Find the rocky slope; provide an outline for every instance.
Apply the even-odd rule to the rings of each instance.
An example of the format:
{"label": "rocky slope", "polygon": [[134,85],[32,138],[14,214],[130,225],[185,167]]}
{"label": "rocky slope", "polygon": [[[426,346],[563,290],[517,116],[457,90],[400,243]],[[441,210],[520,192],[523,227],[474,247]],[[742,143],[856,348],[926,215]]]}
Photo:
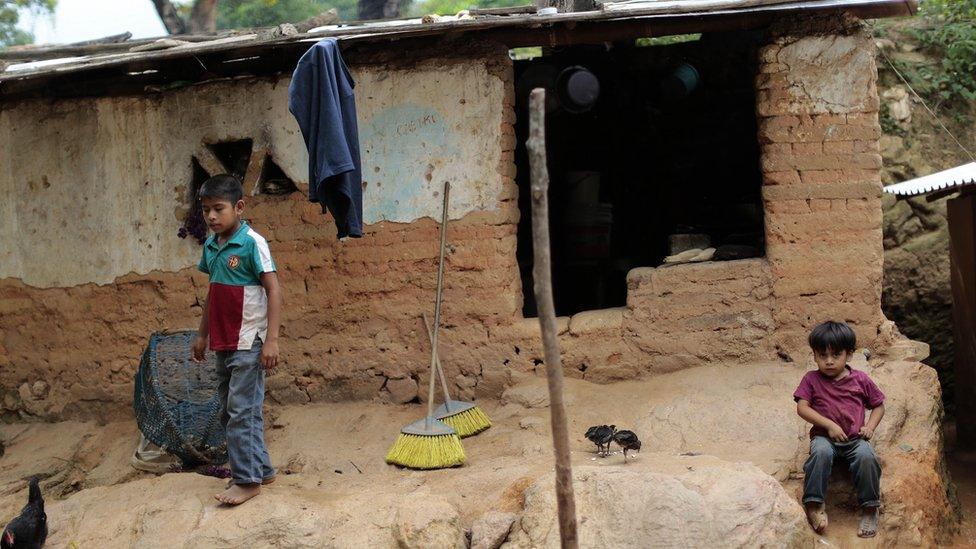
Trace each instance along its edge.
{"label": "rocky slope", "polygon": [[[951,298],[949,283],[948,237],[945,198],[929,203],[924,197],[898,201],[887,195],[884,202],[884,241],[885,251],[883,305],[886,316],[896,322],[901,332],[910,338],[928,343],[931,347],[931,356],[925,361],[937,370],[943,385],[947,408],[951,414],[953,400]],[[898,76],[891,63],[907,78],[922,67],[936,68],[940,62],[939,52],[923,49],[912,30],[930,24],[921,18],[875,22],[878,49],[879,93],[882,99],[881,120],[885,134],[882,138],[883,178],[885,184],[891,184],[956,166],[970,161],[969,157],[940,126]],[[950,103],[930,105],[951,133],[970,151],[976,151],[976,134],[972,130],[972,122],[976,117],[976,103],[957,100]]]}
{"label": "rocky slope", "polygon": [[[468,547],[544,547],[558,545],[551,484],[552,461],[545,378],[528,375],[494,401],[478,401],[496,423],[489,431],[463,441],[469,461],[463,468],[417,473],[388,466],[381,461],[398,428],[421,415],[421,406],[357,402],[279,408],[268,432],[270,451],[282,474],[260,497],[237,509],[220,507],[211,497],[224,481],[189,473],[154,476],[133,471],[127,463],[138,436],[134,425],[77,423],[1,425],[0,436],[9,443],[0,463],[0,521],[9,520],[23,504],[26,478],[38,473],[49,500],[50,547]],[[821,544],[807,528],[799,502],[802,464],[807,452],[807,434],[789,396],[808,365],[785,363],[710,365],[639,381],[599,385],[580,380],[567,380],[567,397],[582,546],[721,546],[725,547],[847,545],[855,536],[849,479],[840,473],[832,480],[830,514],[836,520]],[[940,402],[934,371],[917,362],[917,348],[902,342],[891,347],[898,355],[860,363],[890,397],[891,407],[877,434],[876,445],[884,466],[884,512],[878,543],[883,546],[930,545],[950,535],[954,524],[943,471]],[[644,441],[643,452],[626,462],[620,453],[600,459],[582,433],[597,422],[635,430]]]}

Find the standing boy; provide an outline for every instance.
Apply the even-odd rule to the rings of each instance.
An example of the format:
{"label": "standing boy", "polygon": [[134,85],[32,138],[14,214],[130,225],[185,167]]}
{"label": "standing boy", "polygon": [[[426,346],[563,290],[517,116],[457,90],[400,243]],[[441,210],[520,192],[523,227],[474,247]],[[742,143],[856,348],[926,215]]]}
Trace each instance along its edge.
{"label": "standing boy", "polygon": [[199,269],[210,276],[210,285],[197,338],[192,349],[193,361],[203,362],[207,345],[216,352],[222,423],[225,427],[232,480],[231,486],[214,498],[226,504],[237,505],[259,494],[262,485],[272,482],[275,476],[265,444],[262,410],[265,387],[265,371],[277,366],[281,293],[269,247],[265,239],[252,229],[241,217],[244,211],[243,191],[240,180],[232,175],[219,175],[210,178],[200,187],[199,196],[205,220],[213,234],[205,243]]}
{"label": "standing boy", "polygon": [[[855,349],[856,337],[852,329],[846,324],[828,321],[815,327],[808,337],[818,370],[805,373],[794,394],[798,416],[813,424],[810,433],[810,455],[804,466],[805,477],[803,501],[810,524],[817,533],[822,533],[828,524],[824,502],[831,470],[835,457],[842,457],[852,474],[862,515],[858,533],[859,537],[875,537],[878,526],[878,509],[880,505],[880,481],[881,469],[870,442],[884,414],[884,395],[866,373],[852,368],[847,363]],[[865,409],[871,409],[870,416],[865,423]]]}

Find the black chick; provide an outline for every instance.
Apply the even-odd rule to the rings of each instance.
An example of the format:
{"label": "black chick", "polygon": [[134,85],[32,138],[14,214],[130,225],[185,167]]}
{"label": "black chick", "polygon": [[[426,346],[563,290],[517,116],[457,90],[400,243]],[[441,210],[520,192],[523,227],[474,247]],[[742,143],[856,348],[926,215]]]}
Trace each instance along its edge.
{"label": "black chick", "polygon": [[628,450],[634,450],[639,452],[641,448],[641,442],[635,433],[629,430],[622,430],[614,433],[613,439],[623,450],[625,461],[627,458],[627,454]]}
{"label": "black chick", "polygon": [[599,426],[594,426],[589,428],[584,436],[598,446],[598,455],[605,456],[609,451],[609,444],[613,439],[613,435],[615,431],[615,425],[603,425]]}
{"label": "black chick", "polygon": [[0,549],[38,549],[44,546],[48,533],[47,519],[44,507],[44,503],[37,477],[33,477],[29,483],[29,495],[28,502],[22,510],[20,515],[12,520],[6,527],[0,539]]}

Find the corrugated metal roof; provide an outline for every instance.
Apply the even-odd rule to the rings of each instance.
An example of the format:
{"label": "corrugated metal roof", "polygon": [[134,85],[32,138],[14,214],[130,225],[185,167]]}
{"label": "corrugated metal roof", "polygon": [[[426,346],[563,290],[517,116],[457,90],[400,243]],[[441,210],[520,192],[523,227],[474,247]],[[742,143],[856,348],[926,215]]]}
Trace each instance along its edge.
{"label": "corrugated metal roof", "polygon": [[884,187],[884,192],[902,196],[911,196],[920,195],[951,188],[972,185],[976,185],[976,161],[967,164],[921,177]]}
{"label": "corrugated metal roof", "polygon": [[844,12],[863,18],[913,15],[918,0],[669,0],[649,3],[643,0],[592,11],[551,14],[482,15],[471,18],[444,17],[425,24],[422,19],[333,25],[294,35],[276,36],[270,30],[230,37],[181,37],[191,43],[156,51],[129,51],[134,46],[143,46],[153,40],[102,44],[97,46],[68,46],[0,51],[0,67],[9,61],[15,64],[0,74],[0,102],[39,97],[68,97],[122,95],[156,90],[175,81],[199,82],[216,78],[228,78],[243,74],[259,76],[291,70],[312,42],[331,36],[346,45],[381,42],[394,43],[390,50],[423,52],[432,45],[442,45],[429,51],[431,56],[439,55],[463,35],[467,43],[490,42],[512,47],[593,44],[651,36],[734,29],[739,30],[761,28],[780,18],[800,14],[824,14]]}

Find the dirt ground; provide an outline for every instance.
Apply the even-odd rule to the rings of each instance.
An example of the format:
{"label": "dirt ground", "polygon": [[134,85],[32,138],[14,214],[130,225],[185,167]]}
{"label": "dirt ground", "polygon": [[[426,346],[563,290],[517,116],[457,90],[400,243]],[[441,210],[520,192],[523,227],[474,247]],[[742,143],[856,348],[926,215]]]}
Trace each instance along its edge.
{"label": "dirt ground", "polygon": [[955,491],[958,502],[961,521],[951,548],[976,547],[976,451],[964,451],[955,447],[955,425],[947,422],[945,429],[947,444],[946,455],[948,468],[955,486]]}
{"label": "dirt ground", "polygon": [[[211,497],[224,481],[191,473],[156,476],[132,470],[128,462],[139,435],[133,421],[101,425],[74,422],[0,425],[0,437],[9,443],[0,463],[0,520],[8,520],[23,506],[25,479],[39,473],[48,502],[51,530],[49,547],[160,546],[154,532],[191,536],[170,546],[230,545],[249,528],[261,531],[264,544],[277,544],[307,525],[309,536],[327,515],[328,539],[339,546],[357,541],[373,546],[388,533],[399,502],[407,495],[423,491],[451,502],[466,528],[488,510],[521,513],[526,488],[553,469],[545,378],[528,376],[495,400],[478,401],[495,423],[487,432],[463,440],[468,462],[460,468],[426,472],[409,471],[386,465],[382,459],[400,428],[423,414],[421,405],[394,405],[376,402],[349,402],[281,407],[270,416],[267,438],[271,455],[281,475],[256,501],[235,509],[218,507]],[[640,381],[601,385],[569,378],[566,393],[574,467],[590,466],[658,471],[691,469],[710,460],[749,461],[784,483],[788,495],[798,497],[796,476],[806,442],[804,425],[796,417],[789,394],[803,370],[802,366],[768,363],[706,366]],[[626,463],[620,451],[601,459],[583,435],[587,427],[601,422],[635,430],[644,440],[643,452]],[[838,547],[883,545],[883,537],[867,542],[857,539],[855,513],[838,502],[831,511],[831,529],[819,544]],[[952,471],[960,486],[976,487],[976,473],[972,473],[971,462],[956,454],[952,463],[970,473]],[[960,488],[960,498],[968,511],[976,510],[976,491]],[[969,526],[960,539],[973,541],[976,528]],[[736,405],[726,408],[714,405],[724,398]],[[753,424],[746,435],[739,432],[746,421]]]}

